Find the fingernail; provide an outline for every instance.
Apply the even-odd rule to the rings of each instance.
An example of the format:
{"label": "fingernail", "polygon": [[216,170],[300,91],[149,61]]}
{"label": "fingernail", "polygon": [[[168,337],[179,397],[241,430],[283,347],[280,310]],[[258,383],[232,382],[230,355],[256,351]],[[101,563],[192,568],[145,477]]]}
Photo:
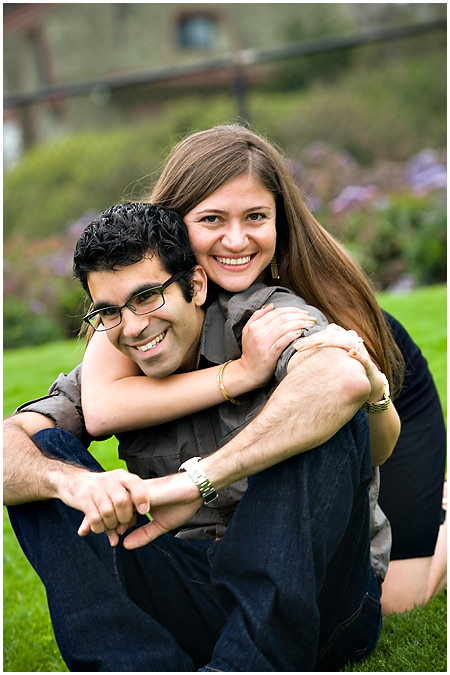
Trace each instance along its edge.
{"label": "fingernail", "polygon": [[273,303],[269,303],[269,304],[264,305],[262,309],[273,308]]}
{"label": "fingernail", "polygon": [[142,503],[144,504],[140,504],[137,509],[140,514],[144,515],[148,512],[149,508],[148,504]]}

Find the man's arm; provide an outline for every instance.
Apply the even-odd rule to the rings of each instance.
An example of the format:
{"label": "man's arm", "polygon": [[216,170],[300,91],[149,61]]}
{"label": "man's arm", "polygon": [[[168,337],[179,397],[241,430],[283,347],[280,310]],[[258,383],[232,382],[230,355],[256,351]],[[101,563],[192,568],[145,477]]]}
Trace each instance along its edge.
{"label": "man's arm", "polygon": [[361,407],[370,392],[370,384],[362,366],[337,349],[331,348],[325,351],[315,351],[308,356],[303,354],[294,355],[290,361],[287,375],[279,384],[258,416],[225,446],[202,460],[203,468],[217,490],[239,479],[259,472],[294,455],[311,449],[330,439],[338,430],[352,418]]}
{"label": "man's arm", "polygon": [[[121,469],[99,473],[88,470],[80,466],[46,456],[34,443],[31,436],[41,430],[55,427],[55,423],[49,418],[36,412],[23,412],[4,421],[4,503],[9,506],[46,499],[57,498],[69,506],[83,512],[90,523],[93,531],[98,533],[116,528],[118,523],[131,523],[136,509],[141,513],[148,513],[149,505],[147,499],[148,491],[144,481],[137,476]],[[109,532],[111,543],[117,543],[117,533]]]}
{"label": "man's arm", "polygon": [[[49,417],[29,411],[10,418],[4,422],[3,437],[3,495],[4,503],[9,506],[52,497],[49,482],[41,479],[41,475],[47,475],[57,464],[46,459],[33,442],[30,437],[39,431],[48,428],[55,428],[55,423]],[[42,470],[45,465],[46,471]]]}
{"label": "man's arm", "polygon": [[[213,485],[218,490],[240,479],[257,473],[296,454],[312,449],[330,438],[353,417],[367,399],[370,392],[370,385],[363,366],[339,348],[330,348],[326,350],[312,350],[305,354],[299,353],[293,356],[286,376],[274,391],[262,411],[237,435],[227,444],[212,454],[201,459],[200,464]],[[198,509],[198,489],[192,490],[193,483],[185,473],[148,481],[152,522],[128,535],[123,544],[129,549],[145,545],[163,533],[180,526]],[[190,502],[192,506],[191,511],[186,507]]]}

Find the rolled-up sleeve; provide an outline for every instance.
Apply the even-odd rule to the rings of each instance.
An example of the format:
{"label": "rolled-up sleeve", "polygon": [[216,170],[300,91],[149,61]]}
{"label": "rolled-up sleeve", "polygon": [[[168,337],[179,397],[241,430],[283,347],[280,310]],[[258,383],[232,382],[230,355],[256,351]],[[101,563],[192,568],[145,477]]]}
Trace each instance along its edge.
{"label": "rolled-up sleeve", "polygon": [[28,402],[18,407],[14,414],[25,412],[35,412],[46,416],[53,420],[57,428],[63,429],[71,433],[81,440],[86,446],[92,440],[86,430],[81,403],[81,363],[68,374],[61,373],[48,391],[48,395]]}

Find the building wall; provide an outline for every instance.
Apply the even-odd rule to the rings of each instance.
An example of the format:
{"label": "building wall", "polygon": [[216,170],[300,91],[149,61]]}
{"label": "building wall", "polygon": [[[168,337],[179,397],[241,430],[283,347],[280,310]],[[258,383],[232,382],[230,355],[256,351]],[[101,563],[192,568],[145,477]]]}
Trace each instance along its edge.
{"label": "building wall", "polygon": [[[322,15],[339,30],[351,29],[353,25],[348,5],[335,3],[323,6],[303,3],[261,4],[233,3],[228,4],[160,3],[39,3],[10,6],[5,12],[4,33],[5,87],[9,93],[32,90],[47,83],[67,83],[109,75],[219,57],[239,49],[280,45],[293,40],[296,27],[300,33],[312,33]],[[191,29],[191,39],[200,41],[199,47],[180,44],[183,39],[181,23],[185,28],[189,39],[189,24]],[[202,46],[202,37],[209,43]]]}

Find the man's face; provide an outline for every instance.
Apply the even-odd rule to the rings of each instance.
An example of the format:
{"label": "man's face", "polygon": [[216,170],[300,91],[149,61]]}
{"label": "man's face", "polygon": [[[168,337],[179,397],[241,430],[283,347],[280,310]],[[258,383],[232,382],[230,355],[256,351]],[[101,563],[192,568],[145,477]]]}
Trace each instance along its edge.
{"label": "man's face", "polygon": [[[135,315],[127,306],[122,309],[122,319],[121,324],[105,332],[111,343],[124,354],[133,360],[146,375],[160,379],[178,370],[194,370],[204,317],[204,313],[201,308],[206,298],[206,275],[201,267],[196,267],[192,281],[194,295],[191,302],[187,302],[177,282],[171,284],[164,292],[165,304],[160,308],[148,314]],[[116,305],[121,306],[137,293],[145,289],[161,285],[171,277],[170,273],[166,272],[157,256],[153,256],[131,265],[117,270],[97,271],[88,274],[88,285],[95,309],[102,307]]]}

